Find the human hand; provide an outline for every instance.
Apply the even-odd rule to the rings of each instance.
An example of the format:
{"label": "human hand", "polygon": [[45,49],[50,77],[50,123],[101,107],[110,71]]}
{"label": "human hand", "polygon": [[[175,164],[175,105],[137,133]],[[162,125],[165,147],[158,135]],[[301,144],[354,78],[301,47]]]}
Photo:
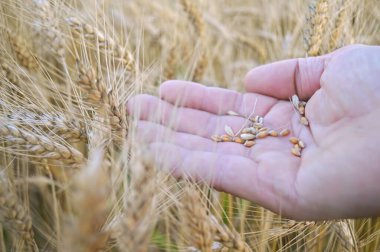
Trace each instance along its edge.
{"label": "human hand", "polygon": [[[278,213],[294,219],[311,220],[354,217],[374,216],[380,214],[380,202],[378,198],[380,191],[380,153],[377,144],[380,140],[380,135],[376,129],[380,128],[380,47],[355,45],[343,48],[327,55],[304,59],[292,59],[261,66],[252,70],[246,77],[246,90],[244,94],[229,90],[203,86],[198,84],[180,81],[170,81],[163,84],[160,88],[161,99],[146,95],[137,95],[128,104],[128,112],[138,118],[136,130],[137,138],[149,144],[147,151],[155,156],[158,165],[169,169],[177,176],[188,176],[197,180],[207,182],[216,188],[255,202]],[[231,109],[247,116],[254,110],[254,114],[264,116],[264,125],[274,129],[290,128],[293,135],[303,140],[307,144],[300,158],[290,154],[291,144],[286,137],[269,137],[259,141],[251,149],[235,143],[215,143],[209,137],[214,134],[223,134],[225,125],[230,125],[235,132],[239,130],[245,122],[244,118],[225,115]],[[299,123],[299,116],[288,99],[295,93],[303,100],[308,100],[305,112],[311,127],[305,127]]]}

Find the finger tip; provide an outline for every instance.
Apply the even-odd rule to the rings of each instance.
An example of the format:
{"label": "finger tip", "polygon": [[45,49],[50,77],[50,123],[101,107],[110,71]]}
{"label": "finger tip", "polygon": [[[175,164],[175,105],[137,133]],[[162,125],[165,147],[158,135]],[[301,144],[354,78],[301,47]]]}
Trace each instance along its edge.
{"label": "finger tip", "polygon": [[251,86],[252,80],[252,73],[253,73],[255,69],[252,69],[245,75],[244,79],[244,83],[246,90],[250,84]]}
{"label": "finger tip", "polygon": [[178,85],[178,81],[174,80],[167,80],[160,85],[159,90],[159,97],[162,98],[166,98],[171,92],[176,85]]}
{"label": "finger tip", "polygon": [[135,115],[143,110],[147,109],[149,107],[152,100],[153,96],[145,94],[139,94],[132,97],[127,101],[126,106],[127,113],[130,115]]}

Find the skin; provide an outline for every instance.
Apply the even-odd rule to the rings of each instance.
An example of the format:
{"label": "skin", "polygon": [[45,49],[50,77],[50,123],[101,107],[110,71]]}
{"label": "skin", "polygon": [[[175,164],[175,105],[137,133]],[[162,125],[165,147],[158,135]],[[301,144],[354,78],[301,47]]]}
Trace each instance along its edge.
{"label": "skin", "polygon": [[[158,166],[171,170],[175,176],[186,177],[208,183],[218,190],[227,192],[257,203],[284,216],[297,220],[319,220],[380,216],[380,150],[380,46],[353,45],[323,56],[285,60],[258,67],[250,71],[245,78],[246,93],[212,87],[206,87],[199,84],[181,81],[167,81],[160,86],[160,98],[143,94],[135,96],[127,105],[128,112],[136,117],[136,135],[143,142],[147,143],[146,153],[153,156]],[[291,144],[286,137],[269,137],[258,141],[252,149],[235,143],[216,143],[210,140],[211,134],[224,134],[224,126],[229,124],[236,133],[245,122],[244,118],[225,115],[230,109],[247,116],[251,114],[264,116],[264,124],[268,127],[279,130],[286,128],[291,129],[293,135],[303,140],[306,146],[300,158],[290,154]],[[290,97],[297,93],[301,100],[307,100],[306,115],[310,123],[310,128],[299,124],[299,116],[289,101]]]}

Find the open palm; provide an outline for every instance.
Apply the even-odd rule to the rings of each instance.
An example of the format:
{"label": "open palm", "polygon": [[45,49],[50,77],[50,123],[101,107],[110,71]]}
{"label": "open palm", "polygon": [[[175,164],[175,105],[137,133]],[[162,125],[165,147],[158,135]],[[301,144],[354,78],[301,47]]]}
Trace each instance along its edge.
{"label": "open palm", "polygon": [[[243,94],[229,90],[204,86],[194,83],[179,81],[165,82],[160,89],[160,98],[147,95],[137,95],[128,104],[129,113],[138,118],[136,130],[137,139],[149,144],[148,151],[154,155],[157,163],[162,167],[170,169],[176,176],[186,176],[209,183],[216,188],[256,202],[274,211],[296,219],[323,219],[375,215],[380,213],[380,204],[373,201],[380,192],[377,181],[380,176],[380,156],[375,144],[380,140],[379,134],[371,134],[375,128],[380,127],[380,51],[379,47],[351,46],[321,57],[304,59],[286,60],[254,69],[247,75],[246,82],[247,93]],[[226,114],[231,110],[246,116],[259,115],[264,116],[264,126],[278,130],[289,128],[293,135],[303,140],[306,146],[300,158],[291,155],[290,150],[292,146],[287,137],[269,137],[257,140],[257,144],[250,149],[235,143],[216,143],[209,138],[214,134],[223,134],[225,125],[231,126],[235,133],[245,125],[246,119]],[[298,94],[302,99],[309,100],[305,111],[310,123],[310,128],[299,124],[299,116],[288,99],[294,94]]]}

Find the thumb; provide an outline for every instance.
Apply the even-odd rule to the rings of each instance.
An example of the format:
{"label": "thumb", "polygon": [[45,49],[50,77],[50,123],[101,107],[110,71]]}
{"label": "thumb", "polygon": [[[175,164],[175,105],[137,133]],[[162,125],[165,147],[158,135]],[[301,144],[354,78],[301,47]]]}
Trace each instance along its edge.
{"label": "thumb", "polygon": [[285,60],[257,67],[251,70],[245,77],[245,87],[247,92],[253,92],[273,97],[279,99],[289,99],[292,95],[297,94],[302,99],[309,99],[314,93],[314,92],[320,88],[320,79],[325,67],[326,62],[331,58],[332,54],[322,56],[305,58],[301,58]]}

